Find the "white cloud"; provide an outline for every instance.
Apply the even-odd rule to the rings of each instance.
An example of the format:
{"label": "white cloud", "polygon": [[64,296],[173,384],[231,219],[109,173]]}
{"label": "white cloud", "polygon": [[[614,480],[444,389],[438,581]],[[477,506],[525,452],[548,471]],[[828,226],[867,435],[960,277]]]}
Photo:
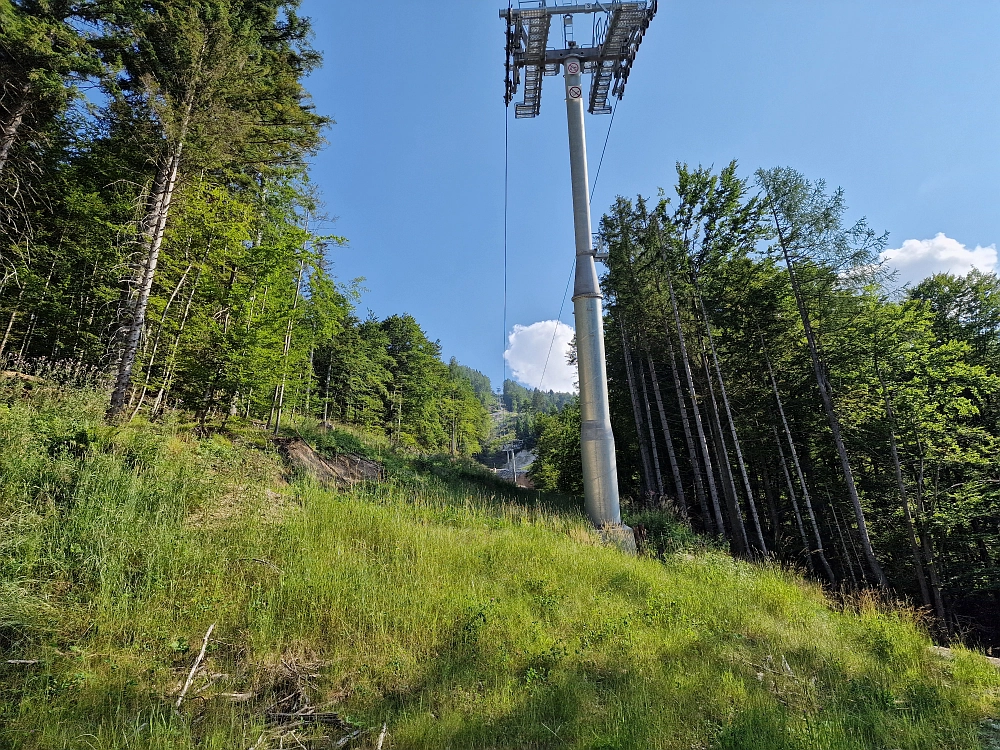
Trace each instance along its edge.
{"label": "white cloud", "polygon": [[542,389],[560,392],[576,392],[577,368],[567,363],[567,356],[570,350],[570,344],[575,332],[573,328],[559,321],[550,320],[537,322],[527,326],[515,325],[508,339],[509,345],[503,356],[510,366],[515,379],[529,388],[538,388],[540,381]]}
{"label": "white cloud", "polygon": [[933,274],[946,272],[957,275],[967,275],[974,267],[987,272],[995,270],[998,259],[996,246],[969,248],[939,232],[933,239],[921,240],[912,239],[906,240],[900,248],[887,250],[881,254],[882,260],[898,271],[896,280],[901,284],[918,282]]}

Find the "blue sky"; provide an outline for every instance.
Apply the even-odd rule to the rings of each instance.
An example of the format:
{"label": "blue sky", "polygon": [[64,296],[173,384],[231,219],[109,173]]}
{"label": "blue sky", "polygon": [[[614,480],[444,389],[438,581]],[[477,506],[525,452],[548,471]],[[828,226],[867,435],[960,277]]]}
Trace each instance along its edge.
{"label": "blue sky", "polygon": [[[890,232],[890,258],[906,278],[934,270],[996,264],[995,243],[1000,242],[997,178],[1000,165],[1000,62],[996,53],[1000,6],[996,0],[662,0],[616,115],[593,203],[595,222],[617,195],[654,195],[659,187],[671,188],[675,162],[722,165],[736,157],[747,175],[759,167],[790,166],[845,189],[852,217],[867,216],[873,228]],[[516,366],[531,386],[546,348],[537,323],[556,318],[572,261],[573,243],[566,128],[560,78],[545,78],[541,117],[517,121],[503,108],[503,31],[496,0],[337,2],[305,0],[301,10],[312,18],[325,66],[307,82],[320,111],[338,120],[312,170],[337,232],[351,241],[332,255],[339,278],[367,277],[361,311],[413,314],[431,337],[441,341],[444,352],[500,381],[509,333],[518,325]],[[508,312],[506,333],[503,322],[503,203],[505,116],[509,118]],[[587,116],[593,176],[610,118]],[[573,377],[554,354],[545,388],[570,382]],[[561,320],[573,325],[569,302]]]}

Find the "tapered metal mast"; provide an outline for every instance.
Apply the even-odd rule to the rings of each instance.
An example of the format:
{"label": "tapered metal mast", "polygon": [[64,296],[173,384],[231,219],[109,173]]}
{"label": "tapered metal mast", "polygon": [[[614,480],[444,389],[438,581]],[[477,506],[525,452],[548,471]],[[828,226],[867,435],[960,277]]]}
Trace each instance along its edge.
{"label": "tapered metal mast", "polygon": [[[516,118],[536,117],[540,111],[543,76],[564,73],[572,181],[576,253],[576,269],[573,301],[576,327],[582,426],[581,441],[586,510],[593,524],[609,533],[622,528],[614,440],[610,419],[604,338],[602,296],[596,270],[590,205],[584,112],[583,74],[592,73],[587,107],[592,114],[610,114],[609,94],[621,99],[637,50],[656,11],[656,0],[547,6],[544,0],[537,0],[500,11],[500,17],[507,21],[506,104],[510,104],[518,90],[524,71],[524,101],[515,105]],[[590,18],[590,45],[577,43],[574,21],[577,14]],[[554,50],[548,46],[553,15],[562,18],[563,47]],[[627,533],[626,546],[634,546],[631,533]]]}

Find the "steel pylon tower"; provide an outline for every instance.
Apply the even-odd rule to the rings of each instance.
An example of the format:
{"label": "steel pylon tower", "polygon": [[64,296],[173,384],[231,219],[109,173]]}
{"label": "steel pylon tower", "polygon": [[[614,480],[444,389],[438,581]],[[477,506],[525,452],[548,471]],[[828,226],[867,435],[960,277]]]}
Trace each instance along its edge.
{"label": "steel pylon tower", "polygon": [[[532,118],[540,113],[543,77],[564,72],[569,138],[576,245],[576,265],[573,301],[577,340],[582,425],[581,440],[586,509],[593,524],[612,536],[618,529],[625,532],[621,537],[626,546],[634,547],[634,539],[621,520],[614,438],[610,421],[604,339],[602,297],[596,270],[590,203],[584,115],[583,74],[592,74],[587,107],[592,114],[610,114],[609,95],[621,99],[638,49],[657,8],[656,0],[575,4],[547,4],[545,0],[531,0],[500,11],[507,24],[505,104],[510,105],[520,86],[523,71],[524,101],[515,105],[516,118]],[[577,41],[574,20],[579,16],[589,19],[586,44]],[[554,17],[560,18],[562,48],[549,46]]]}

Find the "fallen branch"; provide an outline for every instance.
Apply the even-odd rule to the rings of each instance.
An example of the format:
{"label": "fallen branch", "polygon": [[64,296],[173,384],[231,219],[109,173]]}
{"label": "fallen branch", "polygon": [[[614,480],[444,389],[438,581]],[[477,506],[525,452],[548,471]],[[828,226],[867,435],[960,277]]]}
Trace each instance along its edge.
{"label": "fallen branch", "polygon": [[200,653],[191,670],[175,705],[175,709],[180,709],[183,700],[193,681],[196,674],[199,669],[204,658],[211,635],[217,623],[213,623],[209,628],[204,638],[202,647]]}
{"label": "fallen branch", "polygon": [[365,730],[360,729],[344,737],[336,743],[335,748],[343,748],[347,746],[350,742],[360,736]]}
{"label": "fallen branch", "polygon": [[334,712],[317,712],[310,709],[305,711],[293,713],[286,713],[274,712],[269,714],[271,719],[280,722],[295,720],[302,723],[309,724],[318,724],[338,727],[341,728],[349,728],[350,724],[343,719],[340,715]]}
{"label": "fallen branch", "polygon": [[377,750],[383,750],[383,745],[387,735],[387,724],[384,723],[380,734],[378,738],[377,745]]}
{"label": "fallen branch", "polygon": [[254,693],[223,693],[219,696],[234,703],[246,702],[251,701],[254,697]]}
{"label": "fallen branch", "polygon": [[7,660],[6,664],[10,665],[29,666],[37,665],[41,663],[39,660]]}

